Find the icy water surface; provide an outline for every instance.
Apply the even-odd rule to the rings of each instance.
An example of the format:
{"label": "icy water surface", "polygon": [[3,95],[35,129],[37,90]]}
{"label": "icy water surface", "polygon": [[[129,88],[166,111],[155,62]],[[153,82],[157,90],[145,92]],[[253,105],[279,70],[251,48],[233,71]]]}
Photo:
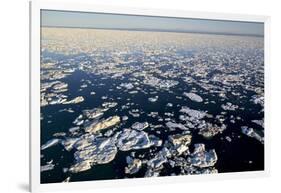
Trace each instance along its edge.
{"label": "icy water surface", "polygon": [[180,175],[219,173],[264,170],[264,130],[263,126],[264,112],[264,72],[263,37],[157,32],[148,32],[84,29],[51,28],[42,28],[41,85],[41,183],[68,182],[91,180]]}

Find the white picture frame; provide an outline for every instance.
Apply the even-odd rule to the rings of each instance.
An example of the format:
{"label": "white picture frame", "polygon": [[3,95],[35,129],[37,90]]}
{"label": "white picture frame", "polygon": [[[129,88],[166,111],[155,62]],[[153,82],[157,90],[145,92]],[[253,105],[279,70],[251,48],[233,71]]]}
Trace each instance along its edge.
{"label": "white picture frame", "polygon": [[[168,183],[197,181],[214,180],[262,177],[268,176],[270,169],[270,127],[269,118],[270,114],[269,110],[270,76],[269,78],[270,64],[270,44],[270,18],[267,16],[215,13],[199,12],[180,10],[175,10],[149,9],[126,7],[108,6],[92,4],[74,3],[67,3],[36,1],[32,1],[30,4],[30,192],[38,192],[58,190],[63,190],[108,187],[130,186],[159,183],[164,184]],[[40,9],[88,12],[122,14],[133,15],[158,16],[184,18],[210,19],[215,20],[237,21],[258,22],[264,22],[264,33],[265,89],[265,158],[265,167],[264,171],[229,173],[222,173],[211,175],[202,175],[180,176],[153,178],[121,179],[116,180],[75,182],[73,183],[62,183],[40,184]]]}

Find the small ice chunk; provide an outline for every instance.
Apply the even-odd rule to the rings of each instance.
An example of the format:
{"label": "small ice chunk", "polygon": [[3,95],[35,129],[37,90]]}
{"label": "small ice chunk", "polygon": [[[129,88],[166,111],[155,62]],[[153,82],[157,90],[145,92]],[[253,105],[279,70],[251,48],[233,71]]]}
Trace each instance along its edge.
{"label": "small ice chunk", "polygon": [[252,128],[250,128],[246,126],[242,126],[241,129],[242,133],[250,137],[254,138],[259,141],[263,144],[264,142],[264,138],[257,132]]}
{"label": "small ice chunk", "polygon": [[41,172],[53,170],[55,165],[51,163],[53,162],[52,161],[48,163],[47,164],[40,167],[40,170]]}
{"label": "small ice chunk", "polygon": [[72,100],[63,102],[62,104],[75,104],[80,103],[84,101],[84,97],[83,96],[79,96],[77,97],[76,97],[73,99]]}
{"label": "small ice chunk", "polygon": [[140,123],[141,122],[136,122],[130,127],[133,129],[139,130],[143,130],[147,128],[149,126],[148,122],[144,122]]}
{"label": "small ice chunk", "polygon": [[120,87],[123,87],[129,90],[134,88],[134,85],[131,83],[122,83],[121,82]]}
{"label": "small ice chunk", "polygon": [[239,106],[235,105],[231,104],[233,103],[227,102],[226,104],[222,104],[221,107],[222,109],[230,111],[234,111],[239,108],[237,107]]}
{"label": "small ice chunk", "polygon": [[128,174],[133,174],[137,173],[140,169],[142,165],[142,161],[139,159],[132,159],[131,157],[127,156],[127,160],[126,158],[128,166],[125,169],[125,173]]}
{"label": "small ice chunk", "polygon": [[61,140],[56,138],[54,139],[52,139],[48,141],[43,145],[41,146],[41,150],[44,150],[50,147],[57,145]]}
{"label": "small ice chunk", "polygon": [[182,113],[188,114],[189,116],[195,119],[201,119],[205,117],[206,116],[206,112],[201,111],[197,110],[191,109],[185,106],[183,106],[180,111]]}
{"label": "small ice chunk", "polygon": [[156,97],[150,97],[149,96],[148,101],[152,102],[156,102],[158,100],[158,96],[154,96]]}
{"label": "small ice chunk", "polygon": [[183,95],[187,97],[191,100],[197,102],[203,102],[203,98],[200,96],[194,93],[190,93],[184,92]]}
{"label": "small ice chunk", "polygon": [[185,127],[183,124],[179,123],[174,123],[169,121],[169,122],[166,123],[166,125],[169,129],[173,130],[177,128],[183,130],[189,130],[189,128]]}

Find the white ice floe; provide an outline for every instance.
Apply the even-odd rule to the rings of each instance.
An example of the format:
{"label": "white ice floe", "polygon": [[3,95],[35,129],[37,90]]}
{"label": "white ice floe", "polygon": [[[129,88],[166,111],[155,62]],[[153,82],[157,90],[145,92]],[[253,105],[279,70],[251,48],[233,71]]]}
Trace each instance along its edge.
{"label": "white ice floe", "polygon": [[143,130],[147,128],[149,126],[148,122],[136,122],[130,127],[133,129],[139,130]]}
{"label": "white ice floe", "polygon": [[166,106],[169,107],[173,107],[173,104],[171,103],[167,103]]}
{"label": "white ice floe", "polygon": [[147,161],[147,170],[145,174],[145,177],[155,177],[159,176],[161,171],[163,167],[163,164],[166,163],[171,156],[171,154],[169,150],[165,147],[164,147],[151,159]]}
{"label": "white ice floe", "polygon": [[197,102],[203,102],[203,98],[200,96],[194,93],[190,93],[184,92],[183,95],[187,97],[191,100]]}
{"label": "white ice floe", "polygon": [[252,120],[252,122],[262,127],[264,127],[264,120]]}
{"label": "white ice floe", "polygon": [[117,124],[121,121],[119,116],[112,116],[108,118],[100,121],[95,121],[90,124],[90,125],[85,127],[84,130],[89,133],[96,133],[100,131],[108,128],[113,126]]}
{"label": "white ice floe", "polygon": [[51,161],[49,162],[45,165],[40,166],[40,170],[41,172],[53,170],[55,166],[52,162],[54,161]]}
{"label": "white ice floe", "polygon": [[80,103],[84,101],[84,97],[82,96],[77,96],[79,97],[75,97],[74,99],[67,101],[61,103],[63,104],[75,104]]}
{"label": "white ice floe", "polygon": [[149,77],[146,77],[143,83],[150,86],[162,89],[168,89],[177,85],[178,83],[178,81],[172,80],[164,80],[151,76],[147,76]]}
{"label": "white ice floe", "polygon": [[177,134],[169,136],[169,141],[171,145],[171,147],[170,149],[173,154],[177,156],[184,154],[182,153],[189,154],[189,148],[188,146],[190,145],[192,137],[190,134]]}
{"label": "white ice floe", "polygon": [[72,127],[67,130],[71,133],[74,133],[78,131],[80,128],[81,127],[75,126],[77,127]]}
{"label": "white ice floe", "polygon": [[177,123],[171,122],[170,121],[166,123],[166,125],[169,129],[173,130],[178,128],[179,129],[184,130],[188,130],[190,129],[184,126],[184,125],[180,123]]}
{"label": "white ice floe", "polygon": [[156,102],[158,100],[158,96],[154,96],[156,97],[149,97],[148,100],[150,102]]}
{"label": "white ice floe", "polygon": [[107,109],[112,108],[118,105],[118,103],[116,102],[104,102],[102,105],[103,107]]}
{"label": "white ice floe", "polygon": [[128,174],[133,174],[137,173],[140,169],[142,165],[142,161],[139,159],[134,159],[129,156],[127,156],[126,159],[128,165],[129,166],[125,167],[125,173]]}
{"label": "white ice floe", "polygon": [[221,107],[222,109],[230,111],[236,111],[234,110],[238,109],[238,105],[235,105],[229,102],[225,103],[227,104],[222,104]]}
{"label": "white ice floe", "polygon": [[[88,170],[94,165],[101,164],[105,164],[111,162],[115,157],[117,152],[117,148],[115,145],[115,140],[112,138],[99,138],[89,137],[85,136],[85,137],[80,139],[80,144],[81,144],[79,149],[76,148],[77,150],[74,154],[75,159],[76,163],[70,167],[69,171],[73,173],[76,173]],[[83,147],[81,147],[82,144]]]}
{"label": "white ice floe", "polygon": [[122,116],[122,121],[124,121],[128,120],[128,116]]}
{"label": "white ice floe", "polygon": [[260,134],[255,130],[252,128],[250,128],[246,126],[242,126],[241,128],[241,132],[246,135],[255,139],[259,141],[263,144],[264,142],[264,137],[260,136],[262,135]]}
{"label": "white ice floe", "polygon": [[222,124],[224,125],[219,126],[215,124],[207,123],[204,123],[200,124],[199,132],[198,133],[204,137],[206,138],[210,138],[218,134],[223,132],[226,128],[226,125]]}
{"label": "white ice floe", "polygon": [[44,150],[51,147],[56,145],[61,142],[61,140],[56,138],[54,139],[52,139],[48,141],[44,144],[41,146],[41,150]]}
{"label": "white ice floe", "polygon": [[74,145],[79,139],[80,138],[68,138],[66,139],[61,141],[61,143],[67,151],[71,151],[73,149]]}
{"label": "white ice floe", "polygon": [[190,162],[192,166],[195,166],[201,168],[211,167],[215,165],[217,161],[218,160],[217,155],[214,149],[207,151],[205,149],[205,145],[203,144],[195,144],[194,147],[194,152],[188,157],[188,161]]}
{"label": "white ice floe", "polygon": [[206,112],[197,110],[191,109],[185,106],[183,106],[180,111],[182,113],[188,114],[189,116],[195,119],[201,119],[205,117],[206,116]]}
{"label": "white ice floe", "polygon": [[90,119],[94,119],[99,118],[102,116],[103,116],[104,112],[108,110],[108,108],[96,108],[92,109],[87,110],[89,109],[86,110],[83,110],[83,114],[86,118]]}
{"label": "white ice floe", "polygon": [[63,82],[60,82],[56,84],[53,86],[54,91],[55,90],[62,90],[67,88],[68,86],[68,84]]}
{"label": "white ice floe", "polygon": [[134,85],[131,83],[122,83],[121,82],[120,87],[123,87],[129,90],[134,88]]}
{"label": "white ice floe", "polygon": [[117,140],[117,147],[122,151],[126,151],[138,149],[142,149],[150,147],[152,145],[149,138],[147,133],[143,131],[139,131],[131,129],[125,129],[118,135]]}

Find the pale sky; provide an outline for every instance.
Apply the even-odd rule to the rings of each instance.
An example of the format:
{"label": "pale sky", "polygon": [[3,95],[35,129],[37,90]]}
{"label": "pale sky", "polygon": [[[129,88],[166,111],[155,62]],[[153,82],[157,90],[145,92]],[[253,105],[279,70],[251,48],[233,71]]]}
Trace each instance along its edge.
{"label": "pale sky", "polygon": [[41,26],[58,27],[66,27],[89,28],[121,29],[136,30],[174,31],[179,32],[190,32],[213,33],[233,34],[248,35],[253,35],[264,36],[264,24],[255,22],[243,22],[231,21],[215,20],[197,19],[179,18],[163,17],[145,16],[141,16],[113,14],[93,13],[81,12],[63,11],[45,10],[41,10]]}

